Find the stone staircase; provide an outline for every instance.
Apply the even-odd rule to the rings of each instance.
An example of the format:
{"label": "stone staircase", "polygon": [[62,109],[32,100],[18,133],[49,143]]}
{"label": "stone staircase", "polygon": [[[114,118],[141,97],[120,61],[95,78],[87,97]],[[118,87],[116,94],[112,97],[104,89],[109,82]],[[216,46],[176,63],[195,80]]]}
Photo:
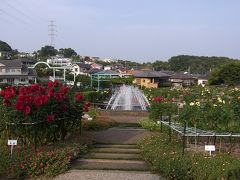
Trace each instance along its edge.
{"label": "stone staircase", "polygon": [[73,164],[72,168],[75,169],[81,169],[102,170],[113,170],[142,171],[146,171],[150,170],[148,165],[145,161],[141,160],[140,151],[136,145],[122,144],[96,144],[92,150],[87,154],[76,160]]}

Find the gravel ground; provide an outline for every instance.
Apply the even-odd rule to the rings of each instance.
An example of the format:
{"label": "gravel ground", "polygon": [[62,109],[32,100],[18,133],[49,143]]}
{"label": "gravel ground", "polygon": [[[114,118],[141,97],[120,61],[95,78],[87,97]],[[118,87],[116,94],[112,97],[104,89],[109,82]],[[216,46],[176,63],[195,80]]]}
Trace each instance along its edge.
{"label": "gravel ground", "polygon": [[140,172],[134,171],[136,172],[130,171],[132,172],[124,171],[119,171],[101,170],[72,170],[55,178],[54,180],[158,180],[162,179],[161,177],[155,174],[153,174],[149,172]]}

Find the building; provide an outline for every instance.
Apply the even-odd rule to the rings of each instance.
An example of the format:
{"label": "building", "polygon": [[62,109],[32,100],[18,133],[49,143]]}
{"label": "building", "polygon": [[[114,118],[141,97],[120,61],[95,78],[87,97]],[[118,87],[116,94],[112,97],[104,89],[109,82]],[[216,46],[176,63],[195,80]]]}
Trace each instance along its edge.
{"label": "building", "polygon": [[135,78],[133,82],[134,83],[142,87],[151,88],[156,88],[160,87],[169,86],[169,81],[170,75],[162,72],[160,71],[153,71],[149,70],[147,71],[143,71],[134,75]]}
{"label": "building", "polygon": [[209,74],[204,74],[206,75],[201,75],[197,77],[198,83],[198,85],[200,85],[204,86],[208,84]]}
{"label": "building", "polygon": [[103,79],[114,78],[118,78],[122,75],[120,73],[110,70],[105,70],[92,74],[92,78],[99,79]]}
{"label": "building", "polygon": [[91,65],[92,70],[93,69],[102,69],[103,67],[101,64],[93,63]]}
{"label": "building", "polygon": [[172,84],[172,86],[177,87],[182,87],[191,86],[195,84],[197,80],[197,78],[196,78],[190,74],[182,73],[176,73],[172,75],[171,74],[170,80]]}
{"label": "building", "polygon": [[49,59],[47,59],[47,63],[52,65],[55,66],[71,66],[72,64],[72,59],[68,58],[58,57],[53,57]]}
{"label": "building", "polygon": [[72,72],[76,74],[75,75],[83,74],[81,75],[87,75],[89,70],[91,69],[91,65],[82,63],[74,63],[72,66]]}
{"label": "building", "polygon": [[20,59],[16,59],[18,60],[0,60],[0,84],[6,84],[4,83],[17,85],[22,84],[27,84],[35,82],[37,77],[36,71],[33,69],[29,69],[25,64],[24,66],[24,61]]}

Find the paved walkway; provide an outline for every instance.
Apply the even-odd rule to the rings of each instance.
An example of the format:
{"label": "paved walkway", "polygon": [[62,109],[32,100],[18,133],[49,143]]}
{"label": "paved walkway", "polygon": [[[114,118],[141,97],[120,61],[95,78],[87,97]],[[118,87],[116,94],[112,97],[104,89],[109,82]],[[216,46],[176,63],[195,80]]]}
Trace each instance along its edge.
{"label": "paved walkway", "polygon": [[149,165],[141,159],[140,150],[136,145],[138,141],[152,133],[144,129],[138,128],[110,128],[110,129],[93,133],[95,140],[97,144],[95,148],[91,150],[91,152],[76,161],[76,164],[72,167],[76,169],[71,170],[66,173],[59,176],[54,179],[56,180],[157,180],[162,179],[159,175],[153,174],[149,171]]}
{"label": "paved walkway", "polygon": [[132,171],[130,172],[126,171],[122,171],[104,170],[72,170],[60,176],[54,179],[57,180],[158,180],[161,178],[157,175],[153,174],[149,172],[144,172]]}
{"label": "paved walkway", "polygon": [[94,132],[94,138],[97,143],[101,143],[116,144],[137,144],[138,142],[138,141],[151,134],[150,132],[144,129],[136,128],[109,128],[109,129],[104,131]]}

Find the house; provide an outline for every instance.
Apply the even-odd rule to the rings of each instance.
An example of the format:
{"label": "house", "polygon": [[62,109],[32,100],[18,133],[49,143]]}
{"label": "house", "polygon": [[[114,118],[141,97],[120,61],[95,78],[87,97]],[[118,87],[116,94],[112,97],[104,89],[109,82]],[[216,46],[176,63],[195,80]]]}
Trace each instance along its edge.
{"label": "house", "polygon": [[104,70],[111,70],[112,68],[112,66],[106,65],[108,66],[104,66]]}
{"label": "house", "polygon": [[182,87],[191,86],[195,84],[197,80],[195,77],[190,74],[182,73],[175,73],[171,75],[170,80],[172,84],[172,86],[177,87]]}
{"label": "house", "polygon": [[92,63],[91,66],[92,69],[102,69],[104,67],[101,65],[96,63]]}
{"label": "house", "polygon": [[99,79],[103,79],[114,78],[118,78],[120,77],[120,73],[116,72],[117,71],[108,70],[105,70],[92,74],[92,78]]}
{"label": "house", "polygon": [[133,82],[134,83],[142,87],[151,88],[156,88],[166,86],[170,85],[169,84],[169,79],[170,75],[162,72],[160,71],[156,71],[146,70],[148,71],[143,71],[134,75],[135,78]]}
{"label": "house", "polygon": [[197,77],[198,83],[198,85],[200,85],[204,86],[208,84],[209,74],[204,74],[206,75],[201,75]]}
{"label": "house", "polygon": [[19,59],[15,60],[0,60],[0,84],[5,84],[5,83],[17,85],[22,84],[28,84],[36,81],[37,75],[35,70],[34,69],[30,69],[25,65],[24,64],[23,60]]}
{"label": "house", "polygon": [[52,65],[55,66],[71,66],[72,64],[72,59],[68,58],[59,57],[55,56],[57,57],[52,57],[48,59],[47,58],[47,63]]}
{"label": "house", "polygon": [[79,75],[80,74],[85,75],[89,74],[87,72],[91,69],[91,65],[82,63],[74,63],[72,66],[72,73],[75,73],[75,75]]}

